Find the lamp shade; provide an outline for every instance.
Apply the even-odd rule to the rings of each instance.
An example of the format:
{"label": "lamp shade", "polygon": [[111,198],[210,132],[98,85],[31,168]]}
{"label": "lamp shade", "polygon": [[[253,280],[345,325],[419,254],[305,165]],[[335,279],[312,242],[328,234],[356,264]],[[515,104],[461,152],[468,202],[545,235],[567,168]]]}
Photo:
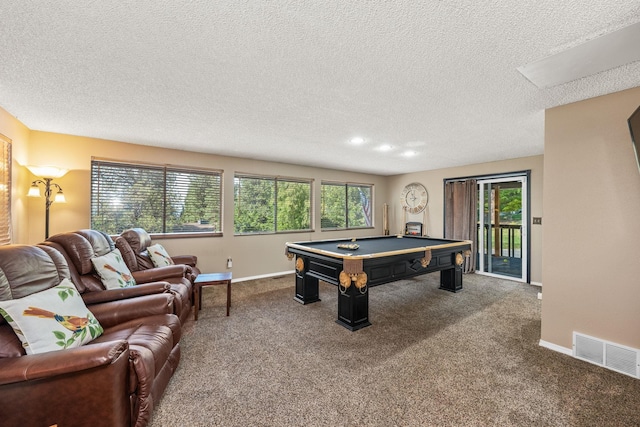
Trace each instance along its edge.
{"label": "lamp shade", "polygon": [[64,195],[62,191],[60,189],[56,194],[54,200],[54,202],[59,203],[66,203],[66,200]]}
{"label": "lamp shade", "polygon": [[53,166],[26,166],[34,175],[39,177],[46,178],[53,178],[51,179],[59,178],[65,175],[68,171],[68,169],[64,169]]}
{"label": "lamp shade", "polygon": [[30,188],[28,193],[27,196],[30,197],[41,197],[40,189],[38,185],[34,183]]}

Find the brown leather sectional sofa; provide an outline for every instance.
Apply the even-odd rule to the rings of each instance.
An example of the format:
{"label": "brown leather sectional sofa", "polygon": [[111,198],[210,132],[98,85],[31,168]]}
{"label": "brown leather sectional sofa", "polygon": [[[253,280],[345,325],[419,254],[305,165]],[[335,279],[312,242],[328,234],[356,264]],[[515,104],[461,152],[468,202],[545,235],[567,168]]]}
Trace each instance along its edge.
{"label": "brown leather sectional sofa", "polygon": [[[113,242],[110,237],[93,229],[57,235],[38,245],[12,245],[0,247],[0,301],[16,300],[55,287],[64,279],[70,279],[90,311],[103,328],[102,334],[92,341],[81,346],[29,355],[11,326],[0,315],[0,425],[7,426],[145,426],[150,420],[155,403],[163,393],[180,360],[181,319],[190,314],[192,298],[189,278],[172,284],[165,281],[142,283],[144,275],[136,276],[137,286],[106,290],[93,270],[90,258],[113,248]],[[152,272],[151,277],[155,278],[158,272]]]}
{"label": "brown leather sectional sofa", "polygon": [[[52,246],[61,252],[66,258],[70,268],[73,281],[85,298],[94,301],[102,299],[101,293],[114,291],[105,289],[91,261],[93,257],[100,256],[117,249],[114,241],[109,235],[97,230],[83,229],[75,231],[62,233],[50,237],[42,244]],[[160,282],[168,282],[176,297],[174,301],[174,312],[184,323],[191,313],[193,302],[193,295],[192,282],[190,278],[191,266],[177,264],[172,266],[142,270],[134,270],[130,269],[140,291],[144,292],[149,283]],[[127,257],[121,246],[120,251],[126,264]]]}
{"label": "brown leather sectional sofa", "polygon": [[[115,243],[122,253],[129,268],[133,272],[149,271],[156,268],[151,260],[147,250],[152,244],[150,235],[143,228],[131,228],[121,233],[121,235],[116,237]],[[171,256],[173,264],[182,265],[188,268],[184,275],[192,281],[201,273],[197,266],[197,257],[194,255],[179,255],[177,256]]]}

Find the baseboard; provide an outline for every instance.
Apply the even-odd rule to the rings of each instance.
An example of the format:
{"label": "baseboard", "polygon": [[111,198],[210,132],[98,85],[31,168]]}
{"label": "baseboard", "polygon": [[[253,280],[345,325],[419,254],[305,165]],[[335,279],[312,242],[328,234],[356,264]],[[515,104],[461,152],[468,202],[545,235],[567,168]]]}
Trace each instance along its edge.
{"label": "baseboard", "polygon": [[573,350],[568,348],[563,347],[549,342],[547,342],[541,339],[539,342],[540,347],[541,346],[549,349],[569,356],[573,356]]}
{"label": "baseboard", "polygon": [[530,282],[530,285],[539,286],[537,287],[542,287],[542,283],[540,282],[532,282],[534,281]]}
{"label": "baseboard", "polygon": [[270,278],[287,275],[293,274],[296,270],[291,270],[287,271],[254,276],[245,277],[236,279],[234,278],[231,282],[236,283],[246,281],[261,279]]}

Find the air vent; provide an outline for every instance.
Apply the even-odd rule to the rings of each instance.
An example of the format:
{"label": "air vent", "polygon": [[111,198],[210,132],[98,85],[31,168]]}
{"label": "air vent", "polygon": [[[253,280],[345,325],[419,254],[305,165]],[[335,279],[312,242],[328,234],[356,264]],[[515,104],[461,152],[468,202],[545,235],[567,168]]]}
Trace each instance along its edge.
{"label": "air vent", "polygon": [[603,365],[604,359],[604,349],[603,342],[597,339],[574,333],[574,356],[599,365]]}
{"label": "air vent", "polygon": [[640,378],[640,351],[635,349],[582,334],[573,332],[573,356],[577,358],[636,378]]}

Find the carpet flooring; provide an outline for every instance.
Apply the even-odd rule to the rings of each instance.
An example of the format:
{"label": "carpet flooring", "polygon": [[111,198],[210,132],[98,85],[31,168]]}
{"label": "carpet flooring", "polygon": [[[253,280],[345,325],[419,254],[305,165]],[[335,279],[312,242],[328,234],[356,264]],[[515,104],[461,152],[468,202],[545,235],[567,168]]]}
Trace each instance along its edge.
{"label": "carpet flooring", "polygon": [[538,287],[479,275],[464,275],[464,291],[454,294],[438,289],[439,273],[370,288],[369,315],[372,326],[352,333],[336,323],[338,288],[320,281],[320,302],[302,306],[293,300],[294,275],[233,284],[231,317],[225,317],[225,292],[222,286],[203,288],[203,307],[198,321],[185,323],[182,341],[182,360],[163,397],[157,402],[150,426],[448,426],[640,426],[640,380],[583,362],[539,346],[541,301],[537,299]]}

